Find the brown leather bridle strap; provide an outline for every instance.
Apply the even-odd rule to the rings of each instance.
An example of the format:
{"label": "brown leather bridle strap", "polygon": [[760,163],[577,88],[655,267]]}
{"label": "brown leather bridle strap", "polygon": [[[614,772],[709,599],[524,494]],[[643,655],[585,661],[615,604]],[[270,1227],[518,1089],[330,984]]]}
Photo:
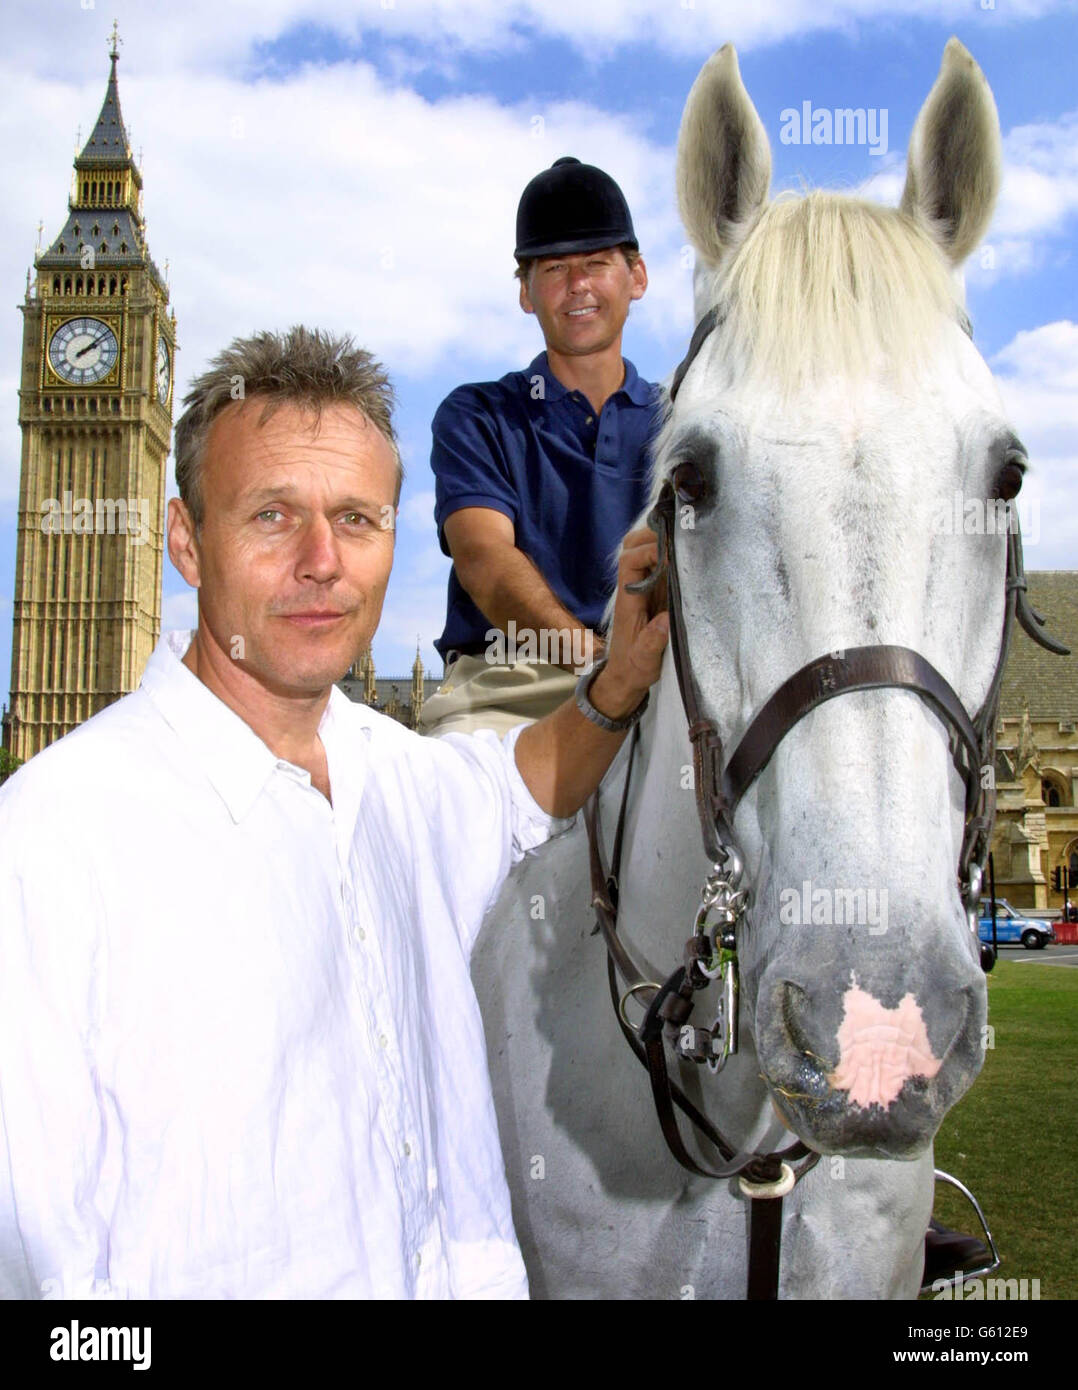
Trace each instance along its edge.
{"label": "brown leather bridle strap", "polygon": [[[592,906],[610,959],[625,982],[628,990],[638,991],[653,984],[638,969],[621,942],[617,932],[617,908],[610,895],[611,876],[602,864],[601,837],[599,822],[598,792],[585,803],[583,810],[589,848],[589,861],[592,890]],[[622,1022],[616,987],[614,993],[615,1011]]]}
{"label": "brown leather bridle strap", "polygon": [[706,312],[695,326],[686,354],[675,370],[668,393],[671,403],[674,401],[684,378],[707,337],[722,321],[725,316],[717,305]]}
{"label": "brown leather bridle strap", "polygon": [[750,1201],[747,1301],[777,1301],[784,1202],[780,1199]]}
{"label": "brown leather bridle strap", "polygon": [[[727,816],[732,815],[746,790],[769,762],[781,741],[800,720],[820,705],[848,691],[887,688],[904,688],[922,697],[956,733],[955,761],[967,785],[966,814],[975,806],[981,748],[977,734],[957,694],[936,668],[918,653],[906,647],[883,644],[851,648],[817,658],[796,671],[768,699],[749,725],[728,763],[724,775],[724,797]],[[965,760],[959,757],[960,748],[965,750]]]}
{"label": "brown leather bridle strap", "polygon": [[1028,604],[1020,529],[1008,528],[1005,618],[995,671],[983,704],[972,720],[950,683],[928,660],[910,648],[883,645],[852,648],[808,662],[777,689],[756,715],[725,766],[721,738],[714,723],[703,715],[688,647],[680,583],[673,542],[676,499],[672,481],[667,478],[647,519],[658,538],[660,563],[648,579],[630,587],[643,592],[665,576],[667,583],[671,653],[693,749],[696,799],[705,851],[712,862],[723,863],[728,846],[736,844],[731,821],[737,805],[790,729],[810,711],[835,696],[859,689],[907,688],[925,701],[952,732],[952,758],[965,784],[966,838],[960,868],[964,875],[971,861],[983,859],[990,834],[994,809],[994,791],[981,785],[981,768],[994,759],[994,731],[1003,674],[1015,617],[1031,638],[1053,653],[1068,654],[1067,647],[1039,629],[1046,620]]}
{"label": "brown leather bridle strap", "polygon": [[[597,794],[584,807],[593,895],[592,904],[608,952],[608,981],[612,1003],[622,1034],[634,1054],[648,1070],[660,1128],[671,1151],[684,1168],[699,1176],[722,1179],[745,1173],[755,1181],[774,1182],[780,1162],[809,1159],[811,1167],[819,1157],[799,1141],[779,1153],[738,1152],[669,1076],[663,1038],[663,1020],[658,1007],[666,993],[676,992],[685,971],[682,966],[662,987],[644,977],[617,935],[617,909],[609,894],[609,885],[620,869],[620,833],[615,842],[615,856],[608,874],[603,863]],[[710,1170],[692,1157],[681,1138],[675,1113],[676,1105],[726,1162]],[[651,990],[655,997],[650,1001],[640,1037],[624,1020],[617,980],[619,973],[628,991]],[[619,817],[619,833],[623,824],[633,756],[629,758]]]}
{"label": "brown leather bridle strap", "polygon": [[667,581],[667,605],[670,616],[670,644],[673,663],[688,727],[688,734],[693,752],[695,795],[705,853],[712,864],[726,860],[726,845],[734,842],[723,785],[723,749],[721,739],[713,722],[704,717],[694,675],[685,627],[680,579],[673,549],[675,497],[672,482],[667,478],[647,520],[658,538],[659,564],[648,579],[630,587],[642,591],[665,574]]}

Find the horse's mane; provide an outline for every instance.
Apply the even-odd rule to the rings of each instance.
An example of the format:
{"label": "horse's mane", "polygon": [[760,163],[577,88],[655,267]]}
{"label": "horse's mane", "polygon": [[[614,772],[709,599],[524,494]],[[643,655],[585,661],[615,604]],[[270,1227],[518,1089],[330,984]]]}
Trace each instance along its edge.
{"label": "horse's mane", "polygon": [[884,372],[908,379],[927,363],[939,326],[960,311],[960,287],[936,244],[914,219],[901,211],[843,194],[814,190],[802,196],[788,192],[767,205],[732,259],[713,276],[712,299],[724,307],[723,349],[749,378],[767,379],[789,393],[830,375],[855,383]]}

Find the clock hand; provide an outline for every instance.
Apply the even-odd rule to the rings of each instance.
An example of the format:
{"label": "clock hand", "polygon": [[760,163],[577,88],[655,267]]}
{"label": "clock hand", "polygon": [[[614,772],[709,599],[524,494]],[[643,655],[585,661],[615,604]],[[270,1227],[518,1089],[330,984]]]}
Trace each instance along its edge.
{"label": "clock hand", "polygon": [[108,334],[102,334],[101,336],[93,340],[75,354],[76,359],[85,355],[91,350],[107,338]]}

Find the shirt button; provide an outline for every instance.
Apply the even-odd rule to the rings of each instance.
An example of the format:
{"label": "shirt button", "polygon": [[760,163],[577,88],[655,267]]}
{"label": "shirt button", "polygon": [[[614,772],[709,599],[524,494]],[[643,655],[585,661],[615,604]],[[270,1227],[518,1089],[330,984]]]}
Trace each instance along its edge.
{"label": "shirt button", "polygon": [[357,935],[359,940],[363,941],[366,939],[366,935],[365,930],[360,926],[357,930]]}
{"label": "shirt button", "polygon": [[417,1252],[416,1257],[416,1265],[420,1267],[422,1260],[421,1252]]}
{"label": "shirt button", "polygon": [[403,1146],[403,1151],[406,1157],[411,1156],[412,1150],[411,1145],[406,1141]]}
{"label": "shirt button", "polygon": [[384,1033],[379,1035],[379,1046],[384,1049],[388,1047],[388,1038]]}

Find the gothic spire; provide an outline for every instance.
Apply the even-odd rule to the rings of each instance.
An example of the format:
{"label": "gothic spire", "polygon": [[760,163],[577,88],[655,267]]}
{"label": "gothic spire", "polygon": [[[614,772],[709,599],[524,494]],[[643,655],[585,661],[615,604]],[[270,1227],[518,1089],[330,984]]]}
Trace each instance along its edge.
{"label": "gothic spire", "polygon": [[117,78],[120,39],[115,24],[110,45],[110,71],[104,101],[90,136],[74,160],[75,174],[64,227],[45,253],[36,255],[34,264],[43,269],[87,268],[87,252],[92,251],[93,266],[102,269],[120,266],[146,265],[158,286],[164,287],[162,276],[148,253],[141,202],[142,176],[134,158],[120,108]]}
{"label": "gothic spire", "polygon": [[121,113],[117,80],[118,46],[120,39],[114,22],[110,50],[110,72],[103,104],[89,138],[76,160],[76,168],[106,164],[125,165],[134,163],[128,137]]}

